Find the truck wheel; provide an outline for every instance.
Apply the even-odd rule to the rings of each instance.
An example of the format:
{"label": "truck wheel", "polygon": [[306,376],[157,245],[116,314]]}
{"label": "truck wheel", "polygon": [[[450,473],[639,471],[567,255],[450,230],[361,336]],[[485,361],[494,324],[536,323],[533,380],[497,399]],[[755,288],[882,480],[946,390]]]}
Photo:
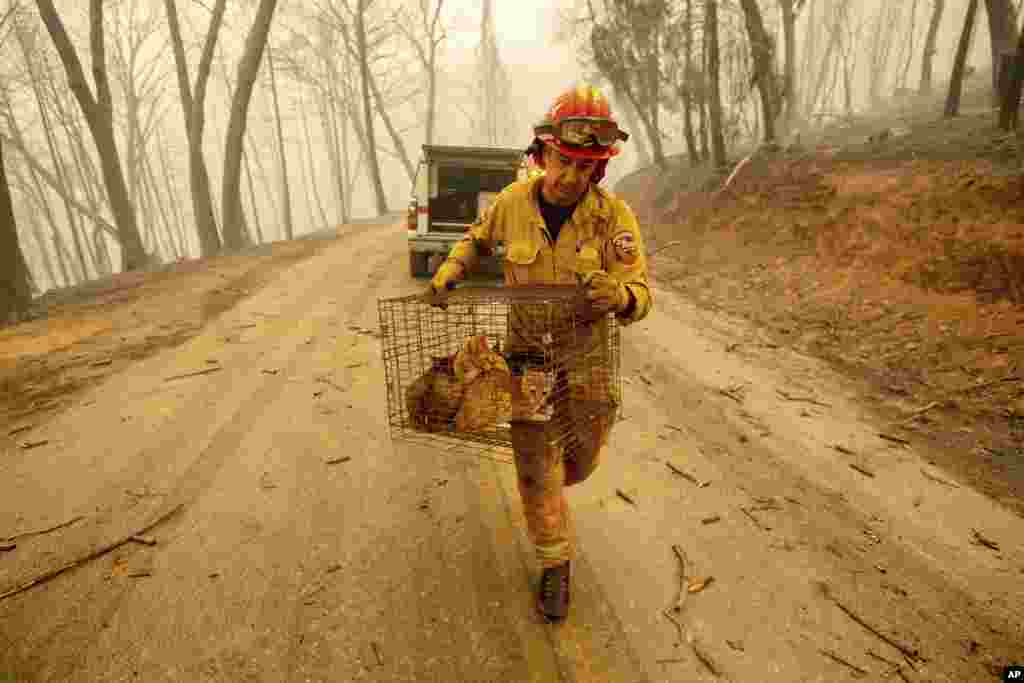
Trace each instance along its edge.
{"label": "truck wheel", "polygon": [[424,277],[429,275],[428,268],[428,262],[429,256],[426,252],[409,252],[409,261],[410,275],[413,277]]}

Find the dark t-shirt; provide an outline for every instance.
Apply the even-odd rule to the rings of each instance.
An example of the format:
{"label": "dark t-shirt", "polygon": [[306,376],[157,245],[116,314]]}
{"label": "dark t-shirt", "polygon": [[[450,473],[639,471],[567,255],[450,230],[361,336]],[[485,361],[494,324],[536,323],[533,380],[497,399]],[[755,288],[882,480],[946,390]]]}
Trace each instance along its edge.
{"label": "dark t-shirt", "polygon": [[569,220],[577,205],[576,204],[566,207],[549,204],[545,199],[542,191],[538,188],[537,195],[540,211],[551,237],[552,246],[557,240],[561,227]]}

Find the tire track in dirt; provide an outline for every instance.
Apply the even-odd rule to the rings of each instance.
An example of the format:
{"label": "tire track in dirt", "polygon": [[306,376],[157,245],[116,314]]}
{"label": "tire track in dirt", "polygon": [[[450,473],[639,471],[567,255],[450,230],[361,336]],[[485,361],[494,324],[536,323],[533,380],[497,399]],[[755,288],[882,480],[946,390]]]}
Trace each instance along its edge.
{"label": "tire track in dirt", "polygon": [[[932,545],[936,557],[924,556],[911,542],[909,521],[870,504],[860,492],[862,475],[848,470],[840,452],[833,458],[808,452],[821,423],[833,443],[868,425],[848,421],[846,398],[835,393],[827,377],[814,377],[817,399],[834,407],[791,419],[779,415],[800,410],[788,404],[766,408],[759,395],[773,392],[775,371],[800,375],[797,365],[777,356],[738,369],[725,351],[716,363],[712,349],[724,347],[718,334],[674,312],[669,293],[658,292],[660,307],[647,324],[625,333],[624,373],[647,379],[627,386],[629,420],[618,427],[615,444],[636,443],[628,463],[610,462],[595,484],[609,486],[609,477],[620,477],[641,490],[641,509],[634,511],[592,499],[580,514],[587,538],[596,548],[607,549],[617,530],[637,529],[639,539],[626,541],[622,550],[650,568],[661,567],[666,577],[675,571],[667,545],[677,536],[698,566],[714,572],[720,590],[711,590],[688,608],[700,635],[720,647],[726,637],[747,642],[745,655],[728,652],[728,671],[740,680],[795,680],[786,676],[827,675],[834,662],[820,659],[815,648],[836,647],[858,659],[878,642],[812,590],[814,580],[826,581],[840,599],[883,630],[916,645],[929,660],[912,680],[971,680],[989,671],[987,662],[1009,657],[1024,639],[1006,572],[1014,570],[1010,547],[1007,568],[974,566],[978,578],[988,575],[996,601],[983,598],[988,588],[968,591],[949,574],[942,548]],[[749,395],[738,402],[718,391],[738,378],[749,382]],[[712,485],[699,489],[673,475],[664,463],[671,462]],[[962,647],[968,640],[982,645],[974,662],[963,655]],[[688,680],[699,668],[686,672],[674,666],[666,680]],[[778,679],[765,674],[765,664],[781,667]],[[721,522],[707,526],[699,520],[715,512]],[[666,578],[661,591],[663,600],[675,591]],[[887,477],[886,464],[878,459],[878,478]],[[717,365],[722,372],[709,382]]]}
{"label": "tire track in dirt", "polygon": [[[92,547],[106,538],[142,525],[137,520],[159,515],[161,511],[184,502],[191,504],[200,498],[268,404],[281,392],[288,380],[288,372],[270,378],[258,377],[256,382],[248,381],[241,392],[230,390],[231,374],[225,372],[193,394],[191,403],[163,426],[163,432],[171,434],[171,438],[144,450],[135,457],[134,477],[121,479],[105,487],[92,499],[101,503],[113,499],[127,486],[149,485],[160,476],[167,477],[166,464],[180,458],[180,453],[195,452],[194,437],[189,428],[205,422],[206,401],[227,393],[243,400],[231,402],[226,411],[232,416],[218,425],[206,440],[207,444],[179,475],[166,482],[164,501],[158,505],[146,505],[147,511],[132,510],[125,519],[96,527],[65,542],[62,551],[73,556],[75,546]],[[315,299],[325,297],[318,285],[332,275],[329,271],[325,276],[309,284],[308,289],[281,314],[286,317],[305,311]],[[33,650],[50,651],[58,638],[68,635],[65,628],[59,627],[33,642]],[[290,347],[281,355],[291,369],[301,362],[301,344],[294,331],[290,338]],[[103,619],[111,619],[132,589],[127,586],[115,599],[106,601]],[[379,248],[372,241],[355,252],[357,257]],[[165,526],[161,533],[170,533],[182,523],[180,519]],[[66,597],[61,602],[66,606],[88,601]],[[177,358],[171,357],[159,364],[167,369],[177,363]],[[375,232],[380,226],[369,226],[359,231],[359,235]],[[82,570],[78,571],[77,591],[67,591],[73,595],[81,591]],[[363,265],[374,262],[356,257],[355,262]],[[97,586],[97,571],[92,571],[92,585]],[[361,307],[366,300],[354,299],[355,307]],[[55,606],[58,613],[69,609]]]}

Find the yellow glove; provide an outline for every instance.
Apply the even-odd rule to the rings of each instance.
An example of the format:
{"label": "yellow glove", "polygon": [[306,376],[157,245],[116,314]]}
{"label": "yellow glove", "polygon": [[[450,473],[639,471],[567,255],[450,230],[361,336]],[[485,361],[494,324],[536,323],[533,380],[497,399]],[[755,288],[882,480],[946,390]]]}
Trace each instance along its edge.
{"label": "yellow glove", "polygon": [[431,301],[431,305],[444,309],[448,308],[442,301],[445,293],[454,287],[457,282],[462,279],[464,273],[462,265],[459,262],[451,260],[447,260],[441,264],[433,277],[426,293],[427,298]]}
{"label": "yellow glove", "polygon": [[630,295],[626,286],[611,276],[605,270],[596,270],[588,274],[584,281],[586,289],[586,297],[596,312],[606,313],[610,311],[620,313],[626,310],[630,303]]}

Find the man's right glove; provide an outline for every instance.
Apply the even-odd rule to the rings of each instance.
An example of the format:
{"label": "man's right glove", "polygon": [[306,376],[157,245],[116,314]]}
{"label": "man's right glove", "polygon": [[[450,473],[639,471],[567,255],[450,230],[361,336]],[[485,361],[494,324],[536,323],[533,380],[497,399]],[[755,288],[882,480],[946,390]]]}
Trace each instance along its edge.
{"label": "man's right glove", "polygon": [[588,274],[584,279],[583,283],[586,288],[586,297],[595,311],[601,313],[613,312],[622,313],[630,306],[630,294],[627,288],[615,278],[602,270],[597,270]]}
{"label": "man's right glove", "polygon": [[433,306],[446,310],[448,305],[444,303],[444,298],[447,292],[453,289],[458,281],[462,279],[463,273],[463,266],[456,261],[446,259],[440,266],[433,277],[425,295]]}

